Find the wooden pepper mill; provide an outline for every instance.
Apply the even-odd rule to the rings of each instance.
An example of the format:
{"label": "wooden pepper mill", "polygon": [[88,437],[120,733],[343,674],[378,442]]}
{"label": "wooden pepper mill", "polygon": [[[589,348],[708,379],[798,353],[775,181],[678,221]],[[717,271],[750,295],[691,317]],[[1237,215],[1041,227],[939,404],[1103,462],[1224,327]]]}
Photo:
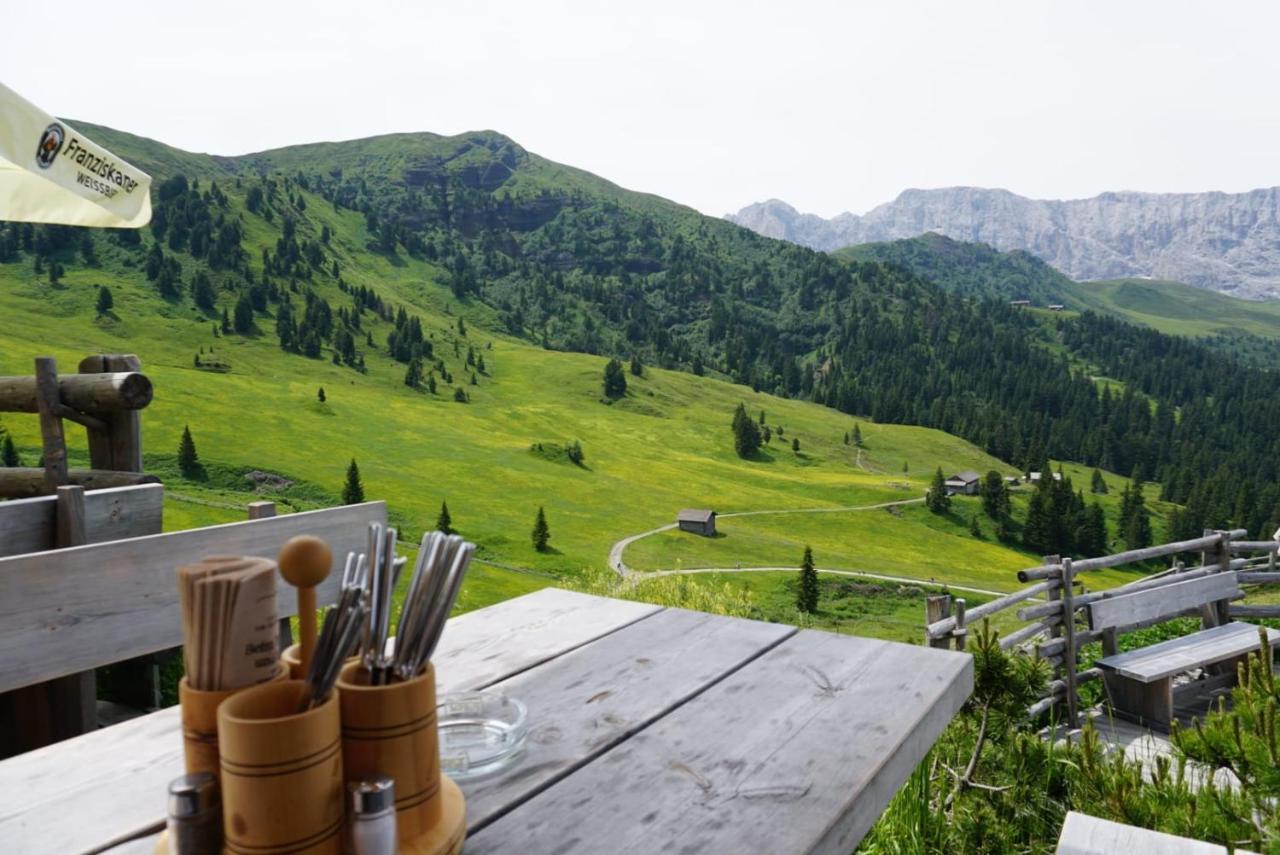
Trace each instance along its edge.
{"label": "wooden pepper mill", "polygon": [[309,535],[298,535],[287,541],[279,552],[277,560],[281,574],[287,582],[297,588],[300,646],[299,657],[303,674],[308,673],[317,638],[315,587],[321,584],[330,573],[332,561],[331,549],[323,539]]}

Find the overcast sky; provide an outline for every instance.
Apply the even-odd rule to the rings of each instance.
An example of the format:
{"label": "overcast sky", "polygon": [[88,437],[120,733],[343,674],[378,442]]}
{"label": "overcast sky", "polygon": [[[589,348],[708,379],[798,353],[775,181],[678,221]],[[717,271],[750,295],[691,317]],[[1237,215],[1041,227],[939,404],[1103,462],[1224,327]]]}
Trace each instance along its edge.
{"label": "overcast sky", "polygon": [[532,151],[718,215],[773,196],[822,215],[865,211],[910,187],[993,186],[1040,198],[1074,198],[1109,190],[1237,191],[1280,183],[1280,4],[1259,2],[1062,2],[949,0],[945,2],[664,2],[364,2],[326,11],[322,2],[139,2],[6,3],[0,55],[0,80],[52,113],[114,126],[191,150],[233,155],[296,143],[417,130],[452,133],[487,127],[504,132]]}

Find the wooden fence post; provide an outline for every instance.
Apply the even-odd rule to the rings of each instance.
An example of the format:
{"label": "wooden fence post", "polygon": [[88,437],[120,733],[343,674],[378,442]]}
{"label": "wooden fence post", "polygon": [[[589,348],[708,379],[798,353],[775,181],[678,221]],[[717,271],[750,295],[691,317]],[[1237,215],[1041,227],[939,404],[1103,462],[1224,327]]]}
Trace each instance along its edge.
{"label": "wooden fence post", "polygon": [[[248,515],[250,520],[271,518],[277,516],[277,509],[275,503],[270,501],[261,500],[248,503]],[[291,620],[286,617],[279,620],[278,628],[279,648],[281,653],[292,644]]]}
{"label": "wooden fence post", "polygon": [[[96,469],[135,472],[143,472],[140,419],[140,410],[121,410],[100,415],[108,430],[104,431],[91,427],[87,428],[91,468]],[[141,371],[141,363],[137,356],[104,354],[86,357],[79,364],[78,369],[80,374],[90,374]]]}
{"label": "wooden fence post", "polygon": [[947,649],[952,645],[949,636],[943,636],[939,638],[933,638],[929,636],[927,626],[950,616],[952,599],[950,595],[933,595],[926,598],[926,632],[925,643],[929,646],[934,648]]}
{"label": "wooden fence post", "polygon": [[[1218,568],[1217,572],[1222,573],[1230,572],[1231,566],[1231,546],[1232,536],[1230,531],[1225,530],[1220,532],[1220,539],[1217,549],[1217,558]],[[1215,603],[1219,625],[1223,625],[1230,622],[1229,609],[1230,600],[1224,599]]]}
{"label": "wooden fence post", "polygon": [[68,467],[66,457],[65,437],[60,413],[61,401],[58,386],[56,361],[51,357],[36,357],[35,362],[35,373],[38,409],[43,451],[45,489],[52,494],[57,487],[68,483]]}
{"label": "wooden fence post", "polygon": [[967,632],[966,623],[966,601],[962,598],[958,598],[954,600],[956,625],[952,635],[955,640],[955,649],[962,652],[966,647]]}
{"label": "wooden fence post", "polygon": [[1062,601],[1062,626],[1064,642],[1063,662],[1068,711],[1068,727],[1074,729],[1078,723],[1078,698],[1076,692],[1076,673],[1077,661],[1075,635],[1074,584],[1072,562],[1071,558],[1062,558],[1061,562],[1062,570],[1062,584],[1060,588]]}

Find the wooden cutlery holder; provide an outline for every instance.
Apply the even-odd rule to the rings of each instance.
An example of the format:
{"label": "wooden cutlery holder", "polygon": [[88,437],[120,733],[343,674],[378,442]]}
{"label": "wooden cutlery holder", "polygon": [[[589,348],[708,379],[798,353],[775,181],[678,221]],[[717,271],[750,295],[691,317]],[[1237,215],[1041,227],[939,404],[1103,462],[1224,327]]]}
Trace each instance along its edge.
{"label": "wooden cutlery holder", "polygon": [[[183,677],[178,685],[185,767],[186,774],[208,772],[217,776],[219,772],[219,756],[217,722],[217,709],[221,703],[236,693],[247,690],[246,688],[223,691],[204,691],[191,688],[187,677]],[[289,674],[287,666],[282,661],[272,682],[283,681]]]}
{"label": "wooden cutlery holder", "polygon": [[339,698],[333,696],[315,708],[302,713],[296,712],[307,689],[302,681],[282,680],[239,691],[222,703],[217,710],[225,849],[229,853],[337,855],[343,851],[345,804]]}
{"label": "wooden cutlery holder", "polygon": [[429,665],[423,674],[413,679],[376,686],[369,685],[368,674],[357,662],[349,662],[342,670],[337,683],[341,717],[343,766],[347,781],[367,780],[381,775],[393,778],[395,785],[398,836],[402,855],[455,855],[461,850],[465,834],[465,805],[463,795],[455,783],[440,772],[434,667]]}

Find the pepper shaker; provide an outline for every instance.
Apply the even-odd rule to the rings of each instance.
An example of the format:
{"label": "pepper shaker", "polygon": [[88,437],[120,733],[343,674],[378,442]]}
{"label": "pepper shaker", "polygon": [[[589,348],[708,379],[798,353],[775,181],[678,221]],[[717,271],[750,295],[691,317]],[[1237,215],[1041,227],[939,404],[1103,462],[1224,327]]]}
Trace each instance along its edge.
{"label": "pepper shaker", "polygon": [[169,852],[173,855],[218,855],[222,852],[223,836],[220,795],[216,779],[210,772],[182,775],[170,782],[168,789],[168,815],[167,824]]}
{"label": "pepper shaker", "polygon": [[380,777],[365,781],[352,782],[348,784],[352,839],[355,855],[396,855],[398,849],[397,838],[394,781],[389,777]]}

